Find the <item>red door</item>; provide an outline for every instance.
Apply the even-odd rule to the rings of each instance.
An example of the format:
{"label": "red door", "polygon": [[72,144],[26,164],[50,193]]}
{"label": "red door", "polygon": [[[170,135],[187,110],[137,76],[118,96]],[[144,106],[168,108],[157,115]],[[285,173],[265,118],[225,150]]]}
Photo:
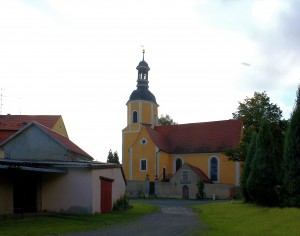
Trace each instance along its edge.
{"label": "red door", "polygon": [[100,202],[101,213],[103,213],[110,212],[112,209],[112,179],[104,178],[105,177],[100,177],[101,181],[101,189],[100,187],[101,195],[101,204]]}
{"label": "red door", "polygon": [[185,184],[182,188],[182,195],[183,199],[189,199],[189,187],[186,185]]}

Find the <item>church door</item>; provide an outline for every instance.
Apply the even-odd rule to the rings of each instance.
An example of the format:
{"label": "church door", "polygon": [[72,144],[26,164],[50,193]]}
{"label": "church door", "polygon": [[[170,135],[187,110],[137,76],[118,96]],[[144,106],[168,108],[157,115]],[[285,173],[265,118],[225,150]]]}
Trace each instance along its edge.
{"label": "church door", "polygon": [[185,199],[189,199],[189,187],[186,185],[185,184],[182,188],[182,198]]}

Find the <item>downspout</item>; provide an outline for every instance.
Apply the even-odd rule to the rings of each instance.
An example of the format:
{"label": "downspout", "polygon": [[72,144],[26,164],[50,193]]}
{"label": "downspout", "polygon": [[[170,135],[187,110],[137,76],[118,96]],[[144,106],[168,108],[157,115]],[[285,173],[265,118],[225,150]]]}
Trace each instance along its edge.
{"label": "downspout", "polygon": [[159,160],[159,149],[156,145],[155,150],[156,148],[155,153],[155,180],[158,180],[159,168],[158,170],[159,166],[159,162],[158,164]]}
{"label": "downspout", "polygon": [[130,157],[129,166],[129,179],[132,180],[132,147],[130,147],[129,150]]}

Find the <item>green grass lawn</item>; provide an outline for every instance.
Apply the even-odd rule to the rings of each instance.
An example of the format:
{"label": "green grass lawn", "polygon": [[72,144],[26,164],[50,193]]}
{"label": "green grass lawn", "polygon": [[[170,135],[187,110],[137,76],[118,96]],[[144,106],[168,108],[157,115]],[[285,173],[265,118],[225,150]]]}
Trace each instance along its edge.
{"label": "green grass lawn", "polygon": [[300,209],[294,208],[277,208],[261,207],[256,205],[239,202],[229,203],[228,201],[223,203],[217,203],[193,206],[192,208],[199,214],[199,222],[204,225],[209,229],[206,231],[201,231],[201,235],[208,235],[206,236],[215,235],[239,235],[243,236],[264,235],[268,236],[272,235],[300,235]]}
{"label": "green grass lawn", "polygon": [[[300,235],[300,209],[292,208],[274,208],[262,207],[250,204],[246,204],[239,202],[231,203],[226,202],[222,203],[215,203],[191,206],[198,213],[199,222],[205,230],[198,233],[205,236],[217,235],[237,235],[241,236],[254,235]],[[150,204],[140,203],[133,203],[133,208],[126,211],[119,211],[105,214],[87,215],[72,215],[58,214],[34,216],[26,216],[22,219],[4,219],[0,220],[0,235],[28,235],[33,236],[66,234],[74,232],[91,230],[114,224],[124,224],[138,219],[145,215],[157,212],[159,208]]]}
{"label": "green grass lawn", "polygon": [[105,214],[87,215],[73,215],[57,214],[34,216],[26,216],[22,219],[4,219],[0,220],[0,236],[4,235],[9,236],[13,235],[17,236],[22,235],[38,236],[51,234],[54,235],[61,233],[65,234],[73,232],[91,230],[99,228],[113,224],[125,224],[131,221],[136,220],[147,214],[150,214],[158,211],[158,207],[148,204],[136,203],[132,203],[133,208],[126,211],[118,211],[110,213]]}

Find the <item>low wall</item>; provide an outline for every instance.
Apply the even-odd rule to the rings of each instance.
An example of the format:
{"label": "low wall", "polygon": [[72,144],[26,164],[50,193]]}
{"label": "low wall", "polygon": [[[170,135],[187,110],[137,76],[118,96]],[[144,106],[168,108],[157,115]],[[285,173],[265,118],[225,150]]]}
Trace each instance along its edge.
{"label": "low wall", "polygon": [[[234,186],[230,184],[204,184],[204,191],[206,199],[232,199],[234,195],[235,191],[234,190]],[[182,186],[179,184],[175,184],[171,182],[155,182],[155,196],[163,198],[177,198],[182,199]],[[127,183],[126,192],[127,196],[132,198],[143,197],[149,197],[149,191],[147,191],[147,181],[128,181]],[[195,184],[190,184],[189,189],[189,199],[196,199],[196,195],[198,190]]]}
{"label": "low wall", "polygon": [[211,199],[232,199],[234,194],[233,190],[234,186],[230,184],[204,184],[204,192],[206,196],[206,198]]}
{"label": "low wall", "polygon": [[175,184],[175,186],[170,182],[158,182],[156,186],[157,186],[156,193],[157,197],[168,198],[182,198],[182,194],[179,190]]}
{"label": "low wall", "polygon": [[149,196],[146,194],[148,194],[146,190],[146,181],[140,181],[128,180],[127,182],[126,191],[126,195],[129,197],[135,198],[140,197]]}

